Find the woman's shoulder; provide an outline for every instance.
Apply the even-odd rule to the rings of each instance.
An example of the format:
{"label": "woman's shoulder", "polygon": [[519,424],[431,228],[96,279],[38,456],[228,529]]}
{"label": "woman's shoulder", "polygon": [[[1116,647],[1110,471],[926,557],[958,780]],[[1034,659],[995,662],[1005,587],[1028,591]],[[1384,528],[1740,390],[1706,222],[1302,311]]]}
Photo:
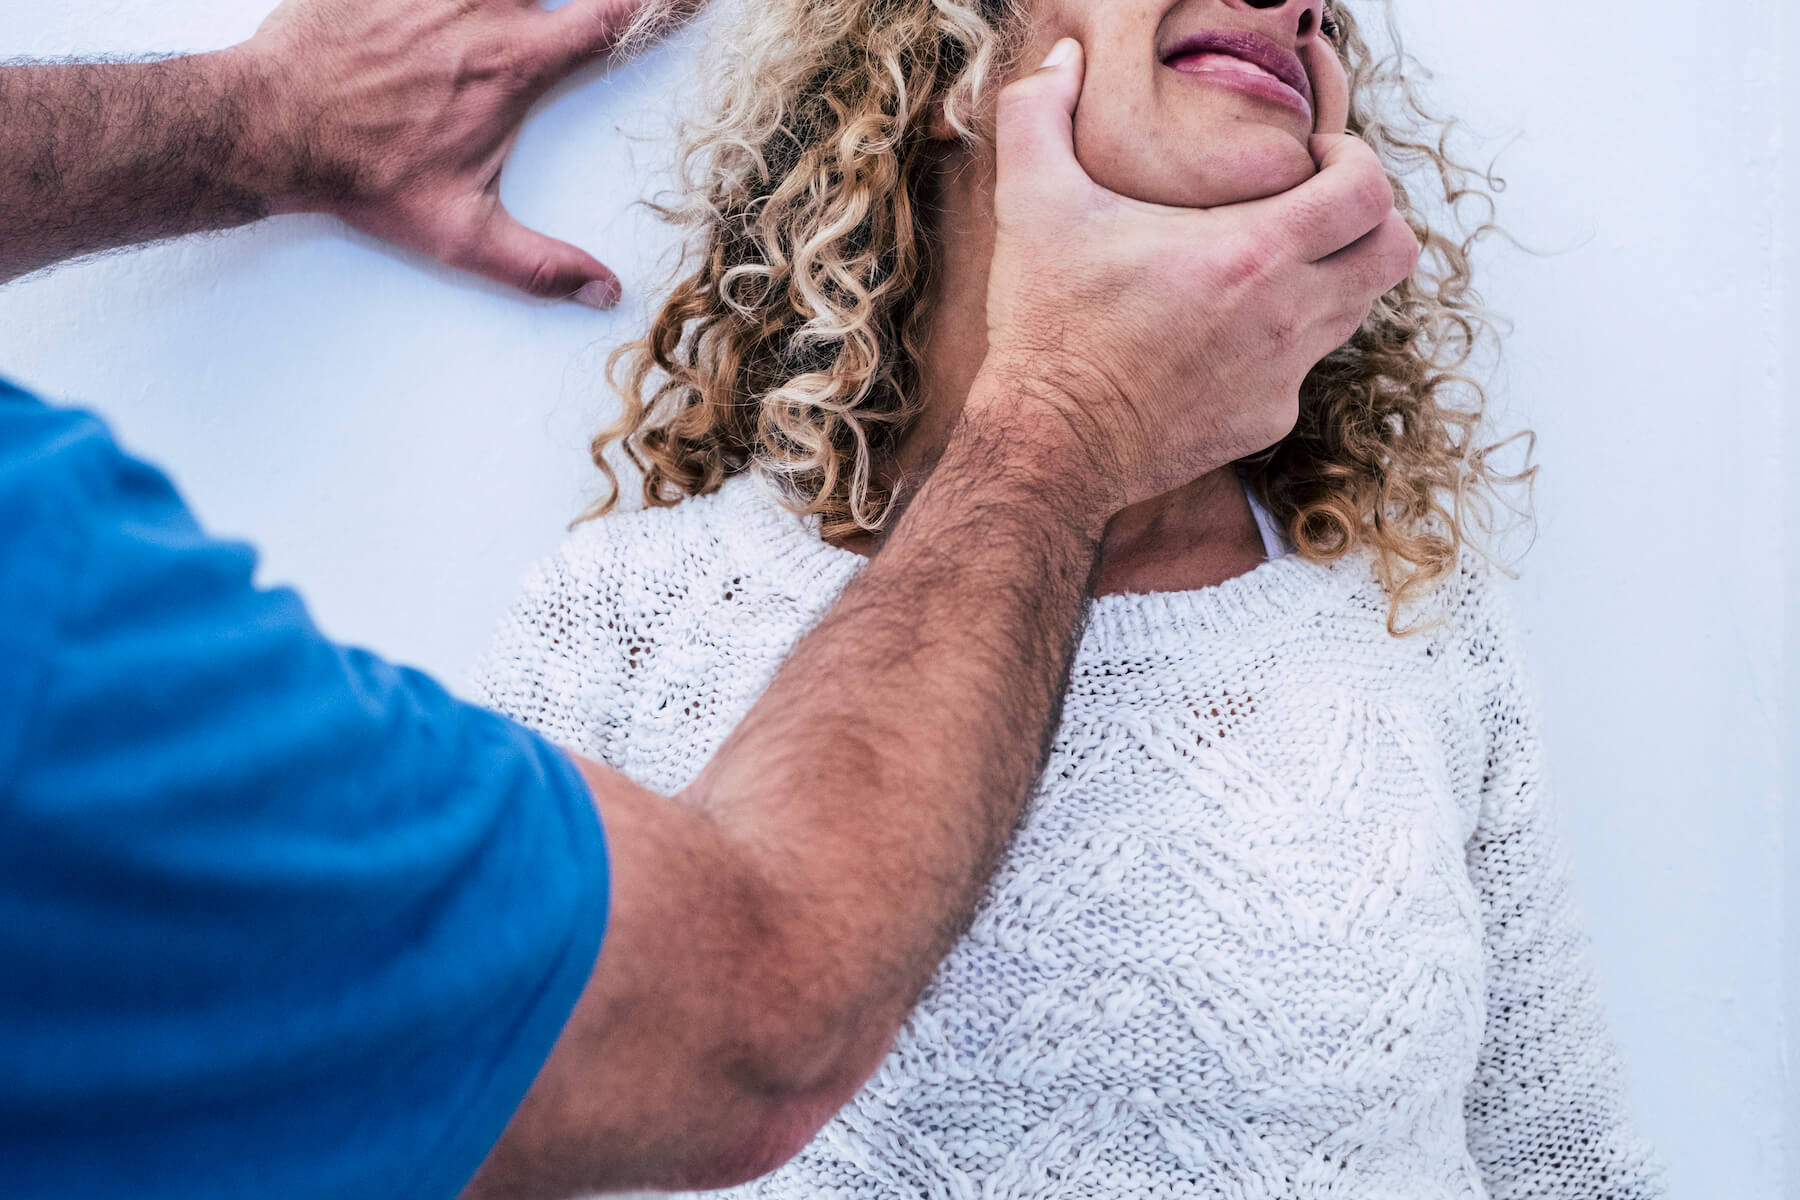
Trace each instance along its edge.
{"label": "woman's shoulder", "polygon": [[672,505],[618,510],[578,523],[555,552],[531,566],[522,583],[526,593],[555,590],[592,592],[595,599],[611,605],[659,595],[665,603],[686,591],[690,583],[736,570],[745,548],[756,540],[744,530],[745,483],[735,477],[714,493],[685,499]]}
{"label": "woman's shoulder", "polygon": [[1402,626],[1416,624],[1438,666],[1465,701],[1484,712],[1527,687],[1530,674],[1526,661],[1526,640],[1514,605],[1519,576],[1516,568],[1477,546],[1461,545],[1456,560],[1423,602],[1402,612]]}
{"label": "woman's shoulder", "polygon": [[737,490],[738,480],[730,480],[718,493],[689,498],[671,505],[620,509],[577,523],[556,553],[556,558],[592,569],[663,574],[676,573],[722,555],[730,544],[730,507],[720,501]]}
{"label": "woman's shoulder", "polygon": [[617,708],[629,678],[646,667],[658,651],[696,621],[696,606],[730,593],[718,580],[731,578],[732,523],[714,495],[669,506],[615,512],[578,524],[555,552],[534,562],[525,572],[511,604],[501,616],[487,650],[478,659],[472,678],[477,699],[595,753],[603,753],[593,728],[596,713]]}
{"label": "woman's shoulder", "polygon": [[806,608],[829,604],[861,560],[822,542],[804,519],[787,509],[765,484],[747,474],[728,479],[718,490],[669,505],[617,511],[577,524],[560,548],[528,570],[522,587],[524,603],[556,595],[579,622],[647,616],[661,620],[697,601],[741,605],[751,595],[780,595]]}

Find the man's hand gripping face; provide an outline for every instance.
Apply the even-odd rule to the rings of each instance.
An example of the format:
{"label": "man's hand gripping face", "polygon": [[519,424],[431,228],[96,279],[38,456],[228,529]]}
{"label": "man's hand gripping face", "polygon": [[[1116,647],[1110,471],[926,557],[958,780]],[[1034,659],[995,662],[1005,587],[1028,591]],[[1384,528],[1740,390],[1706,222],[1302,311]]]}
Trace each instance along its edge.
{"label": "man's hand gripping face", "polygon": [[997,116],[996,242],[989,286],[989,354],[983,368],[1005,382],[987,394],[1027,397],[1021,419],[1081,449],[1119,507],[1157,495],[1283,439],[1297,422],[1299,387],[1312,368],[1356,333],[1379,298],[1411,276],[1421,252],[1418,240],[1395,206],[1395,194],[1380,160],[1362,140],[1343,134],[1312,139],[1318,174],[1287,193],[1212,210],[1168,208],[1124,198],[1096,185],[1076,160],[1071,127],[1083,80],[1081,47],[1065,38],[1040,69],[1003,89]]}

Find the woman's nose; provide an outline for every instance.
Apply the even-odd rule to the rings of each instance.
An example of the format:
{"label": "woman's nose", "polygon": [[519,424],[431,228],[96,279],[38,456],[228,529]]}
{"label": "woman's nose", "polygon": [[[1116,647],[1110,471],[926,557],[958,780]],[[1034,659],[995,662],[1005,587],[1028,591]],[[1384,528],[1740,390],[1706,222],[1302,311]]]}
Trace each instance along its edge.
{"label": "woman's nose", "polygon": [[1238,6],[1266,13],[1277,22],[1284,36],[1292,36],[1303,42],[1318,34],[1324,0],[1227,0],[1228,5]]}

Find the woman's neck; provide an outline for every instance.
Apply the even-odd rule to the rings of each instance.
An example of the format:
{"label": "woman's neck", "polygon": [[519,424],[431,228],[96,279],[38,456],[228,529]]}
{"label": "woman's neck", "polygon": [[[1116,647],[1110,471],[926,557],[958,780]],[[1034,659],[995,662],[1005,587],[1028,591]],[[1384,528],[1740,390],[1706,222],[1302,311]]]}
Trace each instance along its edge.
{"label": "woman's neck", "polygon": [[[935,216],[936,260],[919,382],[920,411],[884,473],[903,503],[942,454],[987,352],[987,268],[993,245],[992,181],[974,164],[944,175],[945,184]],[[1262,539],[1234,469],[1226,466],[1167,493],[1119,512],[1107,526],[1095,592],[1187,590],[1216,584],[1253,568],[1264,559]],[[842,545],[869,554],[878,543],[875,539],[846,539]]]}

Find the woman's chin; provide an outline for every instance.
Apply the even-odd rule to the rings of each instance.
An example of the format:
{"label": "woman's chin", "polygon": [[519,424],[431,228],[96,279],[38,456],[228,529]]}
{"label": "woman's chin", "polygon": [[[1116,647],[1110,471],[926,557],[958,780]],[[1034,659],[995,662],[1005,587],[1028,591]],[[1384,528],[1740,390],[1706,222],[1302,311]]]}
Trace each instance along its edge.
{"label": "woman's chin", "polygon": [[1197,156],[1161,155],[1136,152],[1090,164],[1082,154],[1083,164],[1096,183],[1118,194],[1145,202],[1175,207],[1211,208],[1266,198],[1295,188],[1315,175],[1317,168],[1308,149],[1285,132],[1270,130],[1267,136],[1234,139],[1235,145],[1213,145]]}

